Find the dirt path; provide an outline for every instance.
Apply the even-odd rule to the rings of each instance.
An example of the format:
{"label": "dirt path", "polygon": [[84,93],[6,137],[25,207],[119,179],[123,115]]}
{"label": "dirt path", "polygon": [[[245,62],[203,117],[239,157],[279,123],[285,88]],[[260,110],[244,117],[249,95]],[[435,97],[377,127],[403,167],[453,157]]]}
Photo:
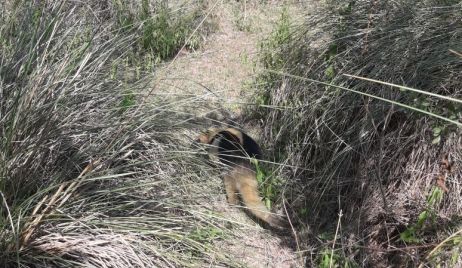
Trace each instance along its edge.
{"label": "dirt path", "polygon": [[[285,4],[279,1],[275,1],[263,4],[258,1],[224,1],[216,7],[213,15],[217,25],[217,31],[210,35],[201,50],[184,52],[163,72],[166,78],[163,83],[162,89],[168,92],[178,92],[183,94],[200,95],[209,92],[210,101],[220,103],[230,114],[237,115],[241,112],[242,103],[246,101],[252,89],[248,86],[259,67],[256,63],[259,42],[262,38],[267,37],[280,18],[283,8],[288,8],[289,14],[296,14],[301,8],[295,4]],[[222,196],[213,204],[214,210],[222,212],[224,216],[232,221],[242,223],[242,228],[236,229],[236,239],[223,241],[216,245],[249,267],[298,267],[302,266],[301,262],[296,253],[279,238],[250,220],[242,210],[230,207]],[[199,109],[195,113],[199,115],[208,111]]]}
{"label": "dirt path", "polygon": [[287,8],[288,12],[295,18],[300,9],[299,4],[286,4],[281,1],[269,1],[265,5],[259,1],[224,1],[215,8],[212,16],[217,26],[217,30],[208,37],[204,45],[197,51],[186,51],[181,53],[180,57],[169,67],[165,76],[169,82],[165,85],[176,91],[194,94],[203,94],[209,90],[214,93],[214,100],[225,103],[234,112],[239,112],[241,104],[252,91],[249,84],[259,67],[256,63],[259,43],[263,38],[267,37],[279,20],[283,9]]}

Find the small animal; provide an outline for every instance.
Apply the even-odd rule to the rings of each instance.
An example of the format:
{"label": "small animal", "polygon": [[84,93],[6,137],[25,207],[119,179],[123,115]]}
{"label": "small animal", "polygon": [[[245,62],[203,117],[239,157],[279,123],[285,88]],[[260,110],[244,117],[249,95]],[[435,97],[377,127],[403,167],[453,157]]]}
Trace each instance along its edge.
{"label": "small animal", "polygon": [[250,158],[262,159],[262,154],[259,145],[249,136],[245,133],[234,128],[227,128],[223,129],[211,128],[200,134],[196,141],[197,142],[210,145],[209,149],[209,153],[217,156],[220,161],[229,167],[229,169],[224,177],[224,182],[228,204],[237,205],[239,201],[237,193],[239,193],[244,204],[252,214],[269,225],[274,228],[285,228],[286,222],[280,217],[270,212],[263,203],[258,191],[258,183],[256,179],[256,173],[253,166],[250,161]]}

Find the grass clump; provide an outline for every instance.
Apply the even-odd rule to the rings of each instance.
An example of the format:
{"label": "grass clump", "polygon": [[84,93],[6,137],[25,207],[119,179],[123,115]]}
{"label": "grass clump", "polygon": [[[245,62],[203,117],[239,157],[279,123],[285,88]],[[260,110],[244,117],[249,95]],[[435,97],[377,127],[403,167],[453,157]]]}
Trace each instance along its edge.
{"label": "grass clump", "polygon": [[[172,58],[183,46],[188,49],[197,49],[203,40],[204,36],[214,29],[214,25],[210,19],[205,20],[206,13],[205,12],[208,8],[208,1],[178,1],[174,2],[145,0],[135,1],[117,0],[110,3],[108,7],[111,11],[109,15],[114,22],[115,29],[134,34],[138,40],[132,44],[132,55],[129,60],[144,67],[149,68],[153,64]],[[146,58],[143,62],[140,58]]]}
{"label": "grass clump", "polygon": [[[278,45],[276,50],[263,46],[262,60],[267,70],[259,79],[260,90],[255,98],[260,107],[252,111],[262,121],[263,139],[272,150],[273,161],[283,163],[285,167],[279,177],[286,177],[285,198],[291,206],[294,220],[302,234],[309,228],[312,234],[301,238],[307,248],[312,247],[313,235],[335,232],[337,225],[335,220],[340,210],[344,212],[339,234],[334,241],[324,242],[318,239],[319,248],[332,247],[332,243],[341,246],[342,254],[349,262],[367,267],[410,266],[426,262],[425,256],[438,244],[460,228],[461,201],[459,182],[462,178],[458,163],[462,152],[460,143],[462,108],[462,60],[460,56],[462,37],[461,1],[329,1],[307,17],[303,24],[290,28],[289,37],[280,42],[272,37],[269,42]],[[438,255],[440,265],[461,264],[460,256],[453,262],[450,248]],[[437,196],[438,202],[426,201],[428,193],[434,193],[435,186],[445,193]],[[402,239],[406,231],[413,228],[416,239]],[[316,262],[307,265],[320,265]]]}
{"label": "grass clump", "polygon": [[[121,30],[112,16],[115,12],[111,2],[85,4],[80,2],[58,1],[7,1],[2,4],[0,18],[0,267],[73,267],[84,266],[127,267],[182,267],[235,264],[226,254],[213,248],[213,242],[223,238],[227,232],[224,222],[203,212],[208,209],[197,205],[199,197],[203,198],[204,189],[220,183],[213,181],[196,156],[187,154],[189,143],[174,133],[181,132],[188,116],[176,113],[173,107],[195,104],[187,97],[177,100],[146,95],[146,88],[153,85],[149,76],[135,77],[128,84],[126,75],[113,75],[113,66],[128,59],[133,45],[140,40],[137,33]],[[124,67],[127,72],[139,67],[128,63]]]}
{"label": "grass clump", "polygon": [[[279,71],[283,70],[285,63],[284,54],[280,51],[284,49],[286,44],[290,43],[291,33],[291,28],[290,30],[291,23],[287,7],[282,9],[280,18],[271,35],[268,39],[264,40],[260,45],[260,49],[261,53],[260,58],[263,68]],[[279,76],[272,73],[264,73],[259,77],[257,82],[258,84],[262,83],[268,88],[273,87],[280,80]],[[258,105],[268,105],[270,96],[268,91],[261,91],[257,96],[256,101]]]}

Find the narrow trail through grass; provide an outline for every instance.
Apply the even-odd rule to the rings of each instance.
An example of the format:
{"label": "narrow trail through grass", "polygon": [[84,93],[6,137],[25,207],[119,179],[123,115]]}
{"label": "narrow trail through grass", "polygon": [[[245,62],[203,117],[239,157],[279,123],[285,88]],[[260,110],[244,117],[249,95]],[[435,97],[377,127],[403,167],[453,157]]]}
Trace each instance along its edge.
{"label": "narrow trail through grass", "polygon": [[[253,78],[260,67],[257,62],[259,46],[262,40],[269,35],[285,10],[296,20],[296,14],[302,10],[300,4],[286,3],[279,1],[260,3],[256,1],[248,2],[223,1],[214,10],[212,17],[217,29],[207,39],[202,47],[195,51],[181,51],[179,57],[172,63],[167,62],[158,73],[166,76],[159,79],[161,84],[157,86],[167,94],[185,94],[206,98],[206,102],[213,103],[222,108],[215,114],[216,119],[222,122],[227,119],[239,117],[252,91],[251,84]],[[227,203],[223,193],[208,193],[214,196],[215,203],[206,205],[233,222],[243,223],[239,228],[234,230],[235,237],[216,243],[217,246],[240,260],[249,267],[302,267],[302,261],[285,240],[265,230],[254,222],[240,209],[230,207]],[[189,112],[199,117],[212,114],[210,110],[200,107]],[[247,125],[245,130],[255,136],[258,131]],[[203,125],[205,129],[211,125]],[[238,125],[243,122],[236,122]]]}

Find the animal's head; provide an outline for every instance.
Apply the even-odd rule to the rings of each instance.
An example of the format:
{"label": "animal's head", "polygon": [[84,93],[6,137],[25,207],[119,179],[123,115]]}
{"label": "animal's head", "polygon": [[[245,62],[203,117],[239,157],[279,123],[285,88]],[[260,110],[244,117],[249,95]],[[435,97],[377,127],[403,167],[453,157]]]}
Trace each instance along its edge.
{"label": "animal's head", "polygon": [[217,128],[210,128],[205,131],[204,131],[196,138],[196,142],[206,144],[210,144],[212,140],[216,135],[219,131],[219,129]]}

